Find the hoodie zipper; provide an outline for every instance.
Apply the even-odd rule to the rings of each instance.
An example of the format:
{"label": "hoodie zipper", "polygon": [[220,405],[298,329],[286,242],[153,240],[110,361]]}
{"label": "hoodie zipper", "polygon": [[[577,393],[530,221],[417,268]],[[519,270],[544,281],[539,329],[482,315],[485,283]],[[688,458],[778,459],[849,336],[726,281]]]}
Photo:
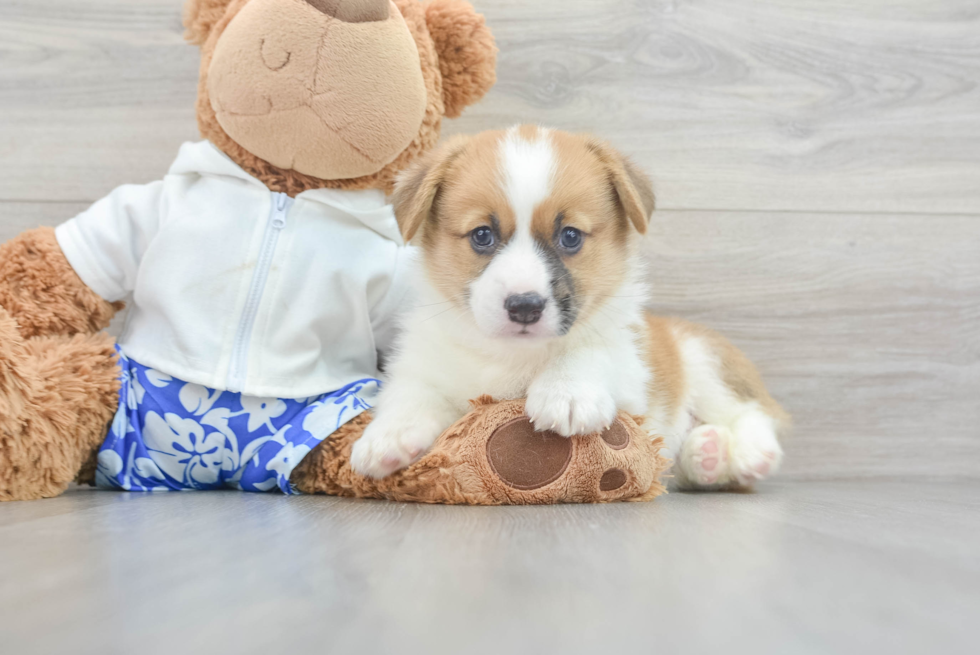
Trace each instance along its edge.
{"label": "hoodie zipper", "polygon": [[279,236],[286,224],[288,213],[293,201],[289,196],[283,193],[272,193],[272,207],[244,309],[237,330],[233,346],[227,381],[227,390],[234,392],[243,392],[246,376],[250,340],[260,303],[268,277]]}

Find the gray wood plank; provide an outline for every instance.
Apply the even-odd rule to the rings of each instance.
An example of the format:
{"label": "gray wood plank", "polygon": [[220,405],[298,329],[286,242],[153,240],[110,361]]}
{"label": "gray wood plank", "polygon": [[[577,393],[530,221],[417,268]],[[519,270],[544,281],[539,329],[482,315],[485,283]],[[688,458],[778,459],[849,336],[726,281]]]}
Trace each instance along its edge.
{"label": "gray wood plank", "polygon": [[656,213],[646,250],[655,312],[678,315],[722,330],[757,363],[775,396],[794,414],[797,435],[787,443],[786,474],[805,476],[900,475],[919,474],[976,476],[980,466],[980,229],[980,218],[965,216],[937,216],[688,212]]}
{"label": "gray wood plank", "polygon": [[137,183],[159,178],[173,159],[181,141],[198,139],[193,108],[198,62],[196,50],[182,42],[180,22],[181,0],[120,0],[23,2],[4,0],[0,7],[0,50],[5,64],[0,70],[0,144],[0,168],[5,178],[0,185],[0,198],[92,201],[123,182]]}
{"label": "gray wood plank", "polygon": [[[447,125],[447,133],[468,132],[525,121],[596,132],[613,140],[654,174],[663,208],[776,209],[861,211],[980,212],[980,10],[974,0],[880,0],[857,3],[815,2],[811,0],[678,2],[671,0],[560,1],[477,0],[497,36],[501,49],[498,86],[463,118]],[[163,173],[182,141],[197,138],[193,109],[198,60],[196,50],[180,41],[180,0],[0,0],[0,193],[0,199],[94,200],[118,184],[156,179]]]}
{"label": "gray wood plank", "polygon": [[8,202],[0,201],[0,243],[5,242],[26,230],[32,229],[43,226],[55,226],[73,217],[87,208],[90,203],[84,202]]}
{"label": "gray wood plank", "polygon": [[451,130],[529,120],[606,135],[653,173],[663,208],[840,210],[950,212],[977,212],[980,196],[980,9],[972,0],[925,2],[894,0],[849,3],[803,0],[645,1],[479,3],[501,42],[500,79],[496,94]]}
{"label": "gray wood plank", "polygon": [[436,507],[340,499],[216,492],[146,495],[79,490],[55,500],[0,505],[0,627],[5,651],[21,653],[201,653],[216,652],[501,653],[692,652],[767,653],[966,652],[974,641],[972,622],[980,608],[980,560],[973,545],[980,536],[978,482],[832,482],[767,483],[755,494],[671,494],[649,504],[490,508]]}
{"label": "gray wood plank", "polygon": [[[758,364],[775,396],[795,415],[795,434],[786,444],[788,455],[783,476],[803,478],[829,478],[845,476],[977,476],[980,460],[980,217],[942,216],[663,211],[656,213],[645,246],[653,312],[683,316],[723,331]],[[69,203],[0,203],[0,239],[39,224],[56,224],[85,207]]]}

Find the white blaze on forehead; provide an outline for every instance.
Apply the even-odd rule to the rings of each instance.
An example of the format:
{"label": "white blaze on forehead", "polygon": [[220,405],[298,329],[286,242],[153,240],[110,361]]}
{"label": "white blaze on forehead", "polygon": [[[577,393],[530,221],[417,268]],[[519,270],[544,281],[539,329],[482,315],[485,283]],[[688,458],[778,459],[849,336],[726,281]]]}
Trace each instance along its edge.
{"label": "white blaze on forehead", "polygon": [[[513,335],[519,333],[552,335],[557,333],[561,320],[560,313],[551,296],[551,272],[540,248],[531,235],[531,224],[535,208],[551,194],[555,167],[555,157],[547,130],[538,129],[534,139],[529,140],[522,137],[516,127],[507,132],[500,146],[500,184],[515,218],[515,231],[505,245],[495,253],[491,262],[470,286],[470,306],[478,324],[486,334],[500,336]],[[508,296],[534,292],[547,300],[540,322],[527,327],[510,321],[505,305]]]}
{"label": "white blaze on forehead", "polygon": [[503,190],[514,213],[516,222],[516,230],[515,237],[530,236],[530,227],[535,207],[547,198],[551,193],[555,166],[555,159],[548,131],[544,129],[537,130],[536,138],[530,141],[523,138],[515,126],[508,131],[501,145],[501,158]]}
{"label": "white blaze on forehead", "polygon": [[515,231],[506,245],[495,257],[487,271],[487,278],[495,281],[509,294],[535,292],[547,298],[550,288],[550,274],[539,247],[531,235],[531,224],[535,208],[551,194],[555,165],[555,158],[548,130],[538,129],[531,141],[521,135],[518,127],[512,127],[507,133],[501,145],[501,160],[503,183],[503,189],[515,217]]}

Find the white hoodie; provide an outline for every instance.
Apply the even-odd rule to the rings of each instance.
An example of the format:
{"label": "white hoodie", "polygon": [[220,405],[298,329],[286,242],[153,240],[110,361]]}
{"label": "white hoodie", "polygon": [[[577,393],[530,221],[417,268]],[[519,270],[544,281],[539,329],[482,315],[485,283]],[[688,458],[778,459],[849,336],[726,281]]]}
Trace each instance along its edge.
{"label": "white hoodie", "polygon": [[377,351],[385,349],[394,335],[395,317],[408,289],[403,273],[411,258],[401,238],[393,212],[381,190],[343,191],[321,189],[303,192],[294,199],[270,191],[210,143],[184,144],[165,179],[143,186],[125,185],[56,229],[57,240],[80,279],[108,301],[120,300],[132,293],[130,314],[119,343],[129,358],[184,381],[261,397],[304,398],[336,390],[354,381],[378,375]]}

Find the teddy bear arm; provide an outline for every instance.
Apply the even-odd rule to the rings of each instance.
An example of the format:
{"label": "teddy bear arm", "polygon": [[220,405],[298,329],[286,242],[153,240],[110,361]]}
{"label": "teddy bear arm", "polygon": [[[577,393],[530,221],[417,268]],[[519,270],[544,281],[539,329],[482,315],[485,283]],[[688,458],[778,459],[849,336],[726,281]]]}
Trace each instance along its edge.
{"label": "teddy bear arm", "polygon": [[113,316],[124,307],[124,302],[108,302],[87,286],[79,277],[69,263],[57,242],[53,228],[41,227],[21,234],[0,246],[0,306],[12,316],[24,338],[55,335],[92,334],[108,326]]}
{"label": "teddy bear arm", "polygon": [[474,409],[442,434],[432,449],[413,465],[379,481],[353,473],[350,464],[351,448],[371,420],[367,412],[352,420],[311,451],[292,473],[291,481],[300,492],[354,497],[377,498],[406,502],[483,505],[606,502],[628,500],[650,500],[665,491],[660,479],[671,463],[661,453],[664,439],[649,435],[634,418],[622,413],[612,427],[601,434],[569,438],[536,431],[526,416],[523,399],[497,402],[487,396],[471,401]]}
{"label": "teddy bear arm", "polygon": [[[18,326],[8,313],[0,306],[0,501],[36,499],[57,496],[76,478],[94,478],[93,461],[118,404],[119,372],[112,338],[106,333],[46,336],[25,340],[18,334]],[[79,476],[87,467],[89,475]]]}

